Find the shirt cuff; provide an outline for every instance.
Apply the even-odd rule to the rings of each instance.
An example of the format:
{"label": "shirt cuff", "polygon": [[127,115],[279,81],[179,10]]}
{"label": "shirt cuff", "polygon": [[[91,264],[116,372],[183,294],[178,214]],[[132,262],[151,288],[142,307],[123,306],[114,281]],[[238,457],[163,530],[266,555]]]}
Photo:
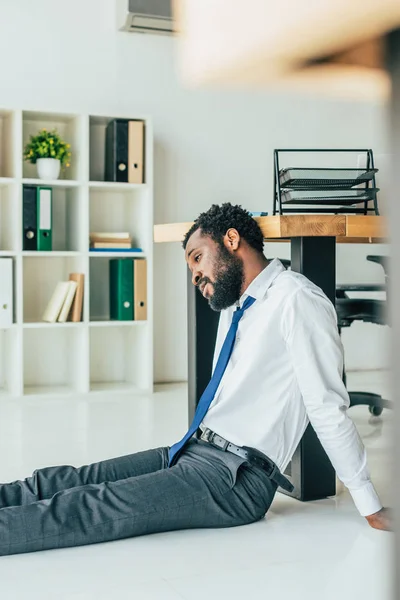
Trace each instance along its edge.
{"label": "shirt cuff", "polygon": [[361,488],[355,489],[349,489],[350,493],[357,508],[361,515],[365,517],[375,513],[382,509],[382,505],[376,491],[372,483],[369,482]]}

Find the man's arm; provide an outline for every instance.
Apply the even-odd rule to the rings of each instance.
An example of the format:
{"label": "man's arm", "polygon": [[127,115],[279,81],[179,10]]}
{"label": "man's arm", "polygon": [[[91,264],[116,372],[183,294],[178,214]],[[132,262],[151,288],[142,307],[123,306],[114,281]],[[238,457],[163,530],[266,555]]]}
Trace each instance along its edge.
{"label": "man's arm", "polygon": [[320,291],[313,288],[300,287],[287,300],[282,316],[282,331],[309,419],[337,473],[338,477],[348,488],[361,515],[365,517],[372,527],[383,529],[389,529],[389,520],[387,512],[382,506],[370,478],[365,448],[353,422],[348,415],[349,397],[342,378],[343,368],[343,349],[337,326],[335,309],[331,303]]}

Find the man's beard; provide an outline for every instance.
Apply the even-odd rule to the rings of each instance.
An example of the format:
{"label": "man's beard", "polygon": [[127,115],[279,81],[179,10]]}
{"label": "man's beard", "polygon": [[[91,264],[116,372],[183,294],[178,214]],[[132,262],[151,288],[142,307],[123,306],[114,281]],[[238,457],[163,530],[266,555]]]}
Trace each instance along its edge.
{"label": "man's beard", "polygon": [[240,299],[242,289],[244,281],[244,269],[242,260],[229,252],[224,245],[220,245],[219,252],[215,264],[215,279],[213,283],[207,278],[202,278],[201,283],[205,281],[213,284],[213,293],[209,300],[209,305],[211,309],[218,312],[231,306]]}

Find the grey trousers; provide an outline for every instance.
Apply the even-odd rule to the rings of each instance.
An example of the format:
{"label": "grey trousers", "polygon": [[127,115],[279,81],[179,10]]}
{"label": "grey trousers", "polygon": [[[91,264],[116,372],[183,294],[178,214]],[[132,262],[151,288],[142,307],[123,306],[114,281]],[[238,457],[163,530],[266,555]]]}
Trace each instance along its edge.
{"label": "grey trousers", "polygon": [[254,467],[241,458],[222,451],[200,440],[192,439],[174,466],[168,469],[168,448],[159,448],[80,467],[64,466],[49,467],[35,471],[32,476],[24,480],[0,485],[0,555],[6,555],[97,543],[164,531],[193,528],[215,528],[237,526],[257,521],[265,515],[276,493],[276,486],[259,467]]}

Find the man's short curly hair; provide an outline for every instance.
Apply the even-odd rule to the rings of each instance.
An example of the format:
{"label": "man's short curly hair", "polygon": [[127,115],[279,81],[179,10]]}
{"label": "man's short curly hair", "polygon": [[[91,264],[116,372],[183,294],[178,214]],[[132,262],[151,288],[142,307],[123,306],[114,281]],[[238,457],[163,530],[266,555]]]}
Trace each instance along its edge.
{"label": "man's short curly hair", "polygon": [[248,211],[244,209],[239,205],[233,205],[230,203],[224,203],[221,205],[212,205],[208,211],[201,213],[185,236],[183,243],[183,247],[185,250],[190,237],[196,230],[201,229],[202,233],[209,236],[217,243],[222,244],[224,236],[229,228],[233,228],[237,230],[241,237],[253,248],[262,254],[263,250],[263,235],[260,228],[255,220]]}

